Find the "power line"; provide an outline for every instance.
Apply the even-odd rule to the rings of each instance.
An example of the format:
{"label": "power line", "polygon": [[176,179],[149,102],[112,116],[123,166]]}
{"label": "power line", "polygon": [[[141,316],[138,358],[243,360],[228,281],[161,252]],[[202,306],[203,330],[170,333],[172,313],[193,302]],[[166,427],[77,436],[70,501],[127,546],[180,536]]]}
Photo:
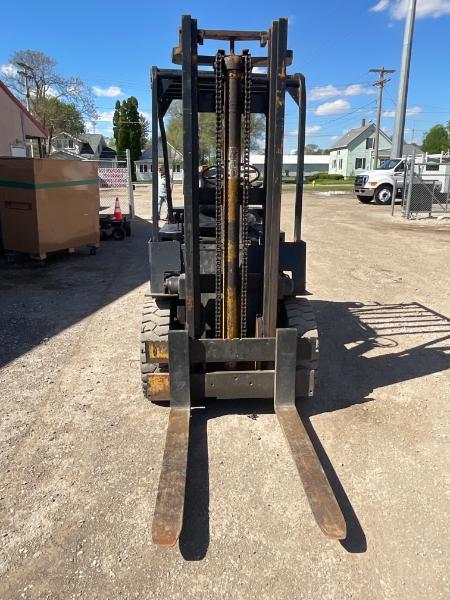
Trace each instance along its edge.
{"label": "power line", "polygon": [[375,139],[374,150],[373,165],[376,169],[378,165],[379,143],[380,124],[381,118],[382,102],[382,98],[384,85],[390,81],[390,78],[385,78],[385,74],[391,74],[396,71],[392,69],[385,69],[384,66],[380,68],[375,68],[369,69],[369,72],[379,73],[379,80],[375,82],[371,85],[379,87],[378,88],[377,113],[376,120]]}

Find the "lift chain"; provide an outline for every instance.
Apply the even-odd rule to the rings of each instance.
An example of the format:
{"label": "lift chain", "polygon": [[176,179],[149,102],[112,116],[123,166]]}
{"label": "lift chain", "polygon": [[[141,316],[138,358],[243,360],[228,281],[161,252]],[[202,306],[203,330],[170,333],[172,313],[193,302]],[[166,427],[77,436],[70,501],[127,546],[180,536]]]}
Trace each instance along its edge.
{"label": "lift chain", "polygon": [[224,54],[222,50],[216,53],[215,62],[215,102],[216,124],[216,179],[215,192],[216,214],[216,260],[215,283],[215,337],[220,338],[222,334],[222,267],[223,263],[222,224],[224,173],[223,138],[223,113],[224,109],[223,94],[224,84],[222,67]]}
{"label": "lift chain", "polygon": [[252,66],[251,55],[245,51],[244,58],[244,102],[243,125],[243,186],[241,232],[242,248],[241,273],[241,337],[247,337],[248,271],[248,255],[249,237],[248,233],[249,221],[249,204],[250,182],[250,147],[251,115],[251,78]]}

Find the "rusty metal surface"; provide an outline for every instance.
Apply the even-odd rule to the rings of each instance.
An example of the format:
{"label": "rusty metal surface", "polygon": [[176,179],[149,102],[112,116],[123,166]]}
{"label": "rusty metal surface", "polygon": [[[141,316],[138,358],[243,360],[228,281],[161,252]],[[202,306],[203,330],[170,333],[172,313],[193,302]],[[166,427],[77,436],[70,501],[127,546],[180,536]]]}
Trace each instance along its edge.
{"label": "rusty metal surface", "polygon": [[297,330],[293,329],[276,329],[276,362],[275,366],[274,403],[277,416],[291,450],[292,455],[304,487],[308,500],[316,521],[324,533],[329,537],[335,539],[344,539],[346,535],[346,524],[344,518],[310,439],[298,413],[295,402],[296,354]]}
{"label": "rusty metal surface", "polygon": [[226,98],[227,141],[226,162],[225,200],[224,221],[225,242],[224,249],[224,337],[230,339],[240,337],[240,278],[239,265],[240,219],[240,202],[239,198],[241,153],[241,117],[242,109],[241,86],[243,62],[241,56],[231,55],[225,57],[227,91]]}
{"label": "rusty metal surface", "polygon": [[166,547],[170,547],[176,544],[180,534],[182,526],[185,492],[186,472],[189,436],[190,409],[177,409],[170,410],[162,468],[160,476],[157,498],[152,527],[152,538],[154,543]]}
{"label": "rusty metal surface", "polygon": [[342,513],[313,446],[295,406],[277,408],[277,417],[289,445],[312,511],[315,519],[324,534],[333,539],[346,539],[346,523]]}
{"label": "rusty metal surface", "polygon": [[150,373],[147,377],[147,396],[154,400],[165,400],[170,399],[170,380],[169,373]]}
{"label": "rusty metal surface", "polygon": [[169,358],[168,345],[168,341],[155,341],[151,340],[145,343],[147,358],[148,362],[168,362]]}

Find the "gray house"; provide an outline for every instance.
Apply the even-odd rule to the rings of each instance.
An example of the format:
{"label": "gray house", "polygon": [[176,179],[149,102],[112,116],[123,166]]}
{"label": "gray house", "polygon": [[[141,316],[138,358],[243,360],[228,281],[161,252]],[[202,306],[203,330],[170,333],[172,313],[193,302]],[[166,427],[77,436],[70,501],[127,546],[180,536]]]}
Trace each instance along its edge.
{"label": "gray house", "polygon": [[78,138],[65,132],[61,132],[53,136],[51,143],[50,158],[57,159],[88,160],[104,161],[107,167],[112,161],[116,161],[117,155],[115,150],[108,147],[102,134],[81,134]]}
{"label": "gray house", "polygon": [[[135,166],[136,176],[137,181],[152,181],[152,148],[151,146],[144,150],[139,159],[134,162]],[[170,143],[167,144],[168,150],[169,168],[172,181],[181,181],[183,178],[183,159],[182,154],[175,149]],[[158,164],[163,165],[162,145],[160,142],[158,146],[159,151]]]}
{"label": "gray house", "polygon": [[[369,169],[374,168],[373,161],[373,152],[375,137],[375,125],[372,123],[366,126],[365,119],[363,119],[360,127],[352,129],[342,136],[330,149],[330,157],[329,174],[340,174],[346,177],[351,177],[356,175],[360,172]],[[380,129],[379,143],[380,157],[383,151],[390,151],[391,145],[391,139]]]}

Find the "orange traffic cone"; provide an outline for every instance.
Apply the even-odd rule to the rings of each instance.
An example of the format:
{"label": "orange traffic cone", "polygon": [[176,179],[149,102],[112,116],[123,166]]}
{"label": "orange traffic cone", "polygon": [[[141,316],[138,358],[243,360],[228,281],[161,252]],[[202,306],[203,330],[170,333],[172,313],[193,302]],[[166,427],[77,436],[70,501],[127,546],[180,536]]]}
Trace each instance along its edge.
{"label": "orange traffic cone", "polygon": [[114,212],[114,219],[120,221],[123,219],[119,199],[120,198],[116,197]]}

